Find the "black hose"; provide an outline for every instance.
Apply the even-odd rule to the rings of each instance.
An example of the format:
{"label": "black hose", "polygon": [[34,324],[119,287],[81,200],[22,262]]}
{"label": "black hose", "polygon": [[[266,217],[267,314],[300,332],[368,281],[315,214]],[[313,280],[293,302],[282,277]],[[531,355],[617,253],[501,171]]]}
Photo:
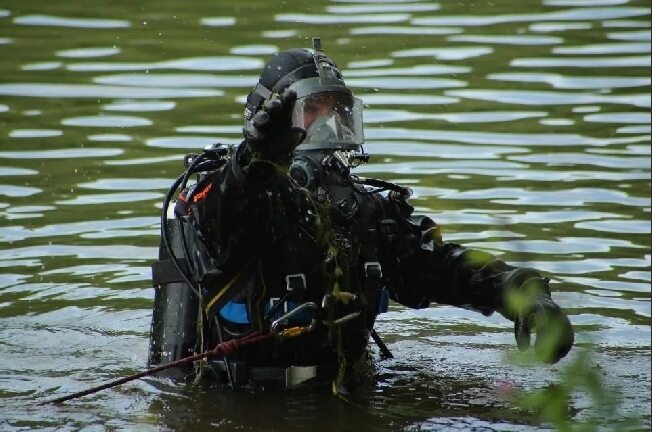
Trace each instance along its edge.
{"label": "black hose", "polygon": [[[163,202],[161,213],[161,235],[167,253],[177,271],[181,276],[191,290],[196,294],[198,298],[201,298],[199,290],[181,267],[175,254],[171,247],[167,227],[167,214],[170,203],[174,194],[179,187],[183,190],[185,187],[194,167],[203,159],[203,154],[195,158],[184,173],[172,184]],[[180,223],[180,235],[184,238],[183,226]]]}

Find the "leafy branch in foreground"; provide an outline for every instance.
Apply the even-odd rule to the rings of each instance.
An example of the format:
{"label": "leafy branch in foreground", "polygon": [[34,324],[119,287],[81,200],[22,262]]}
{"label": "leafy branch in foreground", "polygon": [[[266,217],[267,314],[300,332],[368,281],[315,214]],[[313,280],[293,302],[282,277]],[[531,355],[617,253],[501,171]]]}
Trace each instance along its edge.
{"label": "leafy branch in foreground", "polygon": [[[525,390],[509,389],[508,396],[513,404],[534,414],[539,421],[550,424],[560,432],[576,432],[601,430],[608,431],[624,431],[643,430],[643,424],[639,416],[624,415],[622,411],[624,400],[622,393],[617,386],[605,383],[601,369],[590,361],[590,350],[585,349],[578,352],[574,359],[560,371],[559,382],[539,389]],[[514,359],[519,364],[530,365],[537,360],[532,353],[518,353]]]}

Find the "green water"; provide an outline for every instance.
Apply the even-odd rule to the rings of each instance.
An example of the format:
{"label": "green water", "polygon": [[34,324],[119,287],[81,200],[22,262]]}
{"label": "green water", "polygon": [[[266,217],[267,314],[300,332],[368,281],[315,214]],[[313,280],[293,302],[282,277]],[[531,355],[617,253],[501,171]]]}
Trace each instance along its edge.
{"label": "green water", "polygon": [[[437,305],[416,312],[394,305],[379,320],[378,329],[396,358],[373,363],[373,378],[356,390],[348,403],[319,391],[273,394],[235,393],[155,379],[133,383],[60,406],[36,406],[36,402],[74,392],[145,368],[153,292],[149,266],[157,255],[159,202],[182,168],[183,156],[215,142],[236,143],[241,139],[242,103],[265,61],[277,50],[309,46],[311,37],[320,35],[327,53],[339,64],[349,85],[365,102],[366,150],[373,158],[356,173],[399,182],[415,189],[414,206],[443,225],[444,239],[491,251],[514,263],[536,266],[553,279],[553,297],[571,316],[579,349],[586,349],[607,383],[620,389],[622,405],[618,417],[641,416],[650,428],[650,2],[619,0],[558,0],[473,2],[359,1],[30,2],[7,0],[0,3],[0,430],[406,430],[515,430],[547,428],[500,395],[503,384],[527,390],[558,382],[565,364],[574,360],[577,350],[555,367],[521,367],[507,361],[515,349],[509,321]],[[573,419],[580,422],[594,407],[578,394],[571,402]]]}

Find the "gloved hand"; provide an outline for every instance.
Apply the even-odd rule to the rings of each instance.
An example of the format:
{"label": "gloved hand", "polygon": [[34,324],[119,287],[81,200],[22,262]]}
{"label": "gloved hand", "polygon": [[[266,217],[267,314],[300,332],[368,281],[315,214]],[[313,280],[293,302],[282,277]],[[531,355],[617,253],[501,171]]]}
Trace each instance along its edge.
{"label": "gloved hand", "polygon": [[568,318],[550,296],[548,292],[542,292],[540,288],[542,281],[547,282],[545,278],[534,278],[528,280],[513,294],[515,298],[511,300],[513,311],[515,337],[520,350],[527,350],[531,344],[531,330],[536,328],[536,336],[534,347],[537,357],[546,363],[556,363],[570,351],[574,341],[574,334],[572,326]]}
{"label": "gloved hand", "polygon": [[249,150],[263,159],[275,161],[287,160],[294,150],[305,138],[306,132],[303,128],[292,126],[291,114],[296,98],[296,92],[287,89],[279,96],[275,95],[257,112],[250,119],[244,126],[243,131]]}

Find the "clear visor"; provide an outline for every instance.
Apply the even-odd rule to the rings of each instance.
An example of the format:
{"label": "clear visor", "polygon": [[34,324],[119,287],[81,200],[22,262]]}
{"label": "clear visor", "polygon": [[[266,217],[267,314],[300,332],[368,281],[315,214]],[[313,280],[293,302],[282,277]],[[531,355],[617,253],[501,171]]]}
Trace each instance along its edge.
{"label": "clear visor", "polygon": [[292,119],[293,125],[304,128],[308,134],[298,149],[356,149],[364,143],[362,115],[362,101],[346,93],[333,91],[328,91],[308,95],[296,101],[293,111]]}

